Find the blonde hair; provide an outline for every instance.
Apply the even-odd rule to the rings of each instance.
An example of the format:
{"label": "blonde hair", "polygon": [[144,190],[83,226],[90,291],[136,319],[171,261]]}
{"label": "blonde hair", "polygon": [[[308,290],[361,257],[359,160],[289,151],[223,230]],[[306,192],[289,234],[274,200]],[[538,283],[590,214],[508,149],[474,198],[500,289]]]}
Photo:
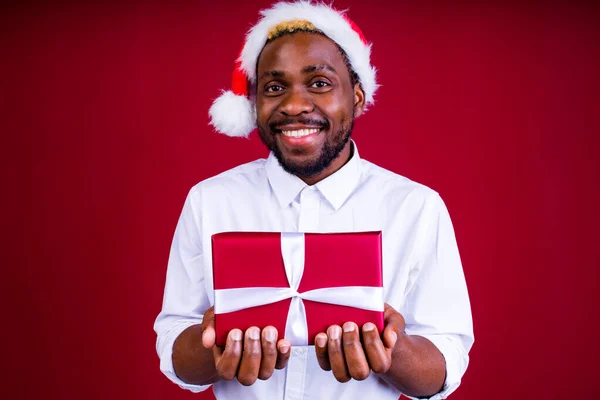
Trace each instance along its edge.
{"label": "blonde hair", "polygon": [[267,37],[267,41],[271,41],[279,37],[284,35],[289,34],[300,32],[304,32],[323,33],[315,27],[312,23],[306,20],[294,19],[292,20],[284,21],[272,27],[268,32]]}

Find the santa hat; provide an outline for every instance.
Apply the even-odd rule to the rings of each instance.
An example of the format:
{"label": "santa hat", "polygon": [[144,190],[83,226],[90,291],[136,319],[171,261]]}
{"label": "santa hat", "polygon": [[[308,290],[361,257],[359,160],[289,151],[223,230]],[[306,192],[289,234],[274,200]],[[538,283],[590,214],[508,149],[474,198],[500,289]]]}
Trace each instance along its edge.
{"label": "santa hat", "polygon": [[338,44],[345,51],[352,69],[357,75],[365,96],[365,106],[374,104],[374,94],[378,86],[376,82],[376,70],[370,63],[370,54],[371,46],[366,40],[359,28],[342,12],[338,11],[327,5],[320,3],[315,4],[310,1],[298,1],[296,2],[281,2],[274,5],[269,9],[261,11],[262,18],[247,34],[245,43],[236,64],[232,77],[232,88],[228,91],[224,91],[213,103],[209,111],[211,122],[215,130],[228,136],[241,137],[247,137],[256,127],[256,113],[255,104],[248,97],[247,85],[256,83],[256,66],[258,58],[269,37],[269,33],[273,27],[287,21],[308,21],[319,31]]}

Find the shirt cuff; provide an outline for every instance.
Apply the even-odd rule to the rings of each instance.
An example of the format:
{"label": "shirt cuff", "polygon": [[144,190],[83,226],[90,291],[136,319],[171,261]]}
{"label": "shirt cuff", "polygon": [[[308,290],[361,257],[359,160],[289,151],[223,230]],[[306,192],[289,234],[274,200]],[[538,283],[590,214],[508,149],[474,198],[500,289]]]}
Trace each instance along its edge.
{"label": "shirt cuff", "polygon": [[172,359],[173,347],[175,341],[182,332],[190,326],[198,324],[198,321],[185,321],[174,326],[165,336],[159,343],[160,347],[159,351],[160,363],[160,370],[173,382],[181,387],[181,388],[189,390],[195,393],[201,392],[209,388],[212,384],[204,385],[197,385],[185,383],[179,378],[177,376],[174,370]]}
{"label": "shirt cuff", "polygon": [[[453,339],[445,335],[419,335],[431,341],[438,349],[442,354],[445,360],[446,368],[446,378],[442,390],[438,393],[428,398],[430,400],[440,400],[445,399],[453,392],[457,389],[460,384],[463,375],[466,370],[469,358],[467,353],[463,351],[459,339],[459,344],[454,343]],[[407,396],[411,399],[416,400],[422,400],[422,398]]]}

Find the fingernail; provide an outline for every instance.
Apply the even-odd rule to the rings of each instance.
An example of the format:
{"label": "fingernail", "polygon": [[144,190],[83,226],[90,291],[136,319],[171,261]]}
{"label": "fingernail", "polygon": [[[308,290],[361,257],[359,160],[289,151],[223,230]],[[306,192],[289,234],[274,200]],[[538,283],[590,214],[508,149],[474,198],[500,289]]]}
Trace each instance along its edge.
{"label": "fingernail", "polygon": [[258,329],[259,328],[253,327],[248,330],[248,335],[250,339],[254,340],[258,340],[260,337],[260,330]]}
{"label": "fingernail", "polygon": [[268,342],[272,342],[275,341],[276,337],[276,333],[274,329],[270,328],[265,330],[265,338]]}
{"label": "fingernail", "polygon": [[317,346],[323,348],[321,347],[325,347],[326,341],[326,336],[322,336],[320,335],[318,336],[317,336],[315,341],[316,341]]}
{"label": "fingernail", "polygon": [[368,332],[373,331],[375,329],[375,325],[372,323],[368,322],[363,325],[363,331]]}
{"label": "fingernail", "polygon": [[340,327],[336,325],[337,326],[334,326],[330,327],[328,334],[330,338],[335,340],[339,339],[341,335],[341,331]]}
{"label": "fingernail", "polygon": [[287,345],[281,345],[280,348],[280,352],[283,354],[287,354],[289,350],[289,346]]}
{"label": "fingernail", "polygon": [[236,329],[237,330],[233,330],[230,335],[231,339],[235,341],[241,341],[242,337],[242,335],[241,331]]}
{"label": "fingernail", "polygon": [[354,324],[350,322],[346,322],[343,326],[343,331],[346,332],[353,332],[355,329]]}

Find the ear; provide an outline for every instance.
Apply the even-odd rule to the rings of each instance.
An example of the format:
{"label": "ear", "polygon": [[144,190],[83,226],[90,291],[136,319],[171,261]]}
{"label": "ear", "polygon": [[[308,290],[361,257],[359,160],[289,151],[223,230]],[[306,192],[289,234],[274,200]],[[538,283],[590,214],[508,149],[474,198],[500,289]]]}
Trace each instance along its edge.
{"label": "ear", "polygon": [[364,92],[361,87],[359,83],[354,84],[354,116],[355,118],[360,116],[363,112],[365,107],[365,97]]}

